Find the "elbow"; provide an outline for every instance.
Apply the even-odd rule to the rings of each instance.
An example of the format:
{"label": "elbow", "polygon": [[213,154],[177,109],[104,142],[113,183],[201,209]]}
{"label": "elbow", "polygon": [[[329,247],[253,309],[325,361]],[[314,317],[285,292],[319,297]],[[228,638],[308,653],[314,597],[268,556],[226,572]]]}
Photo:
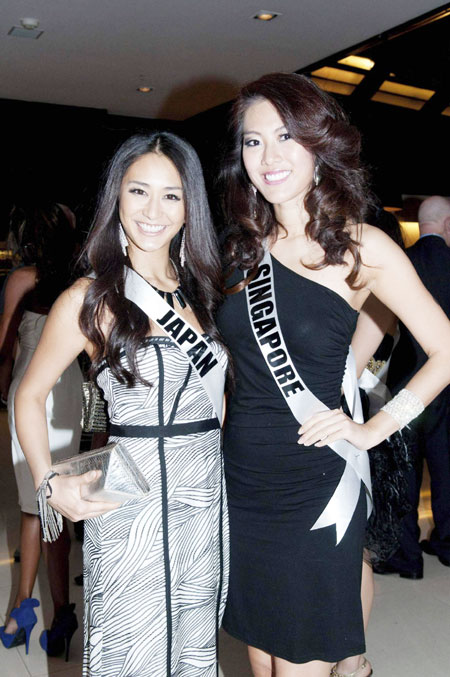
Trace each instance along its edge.
{"label": "elbow", "polygon": [[450,352],[449,354],[446,358],[446,365],[447,381],[446,386],[450,385]]}
{"label": "elbow", "polygon": [[46,398],[40,394],[35,392],[26,385],[23,380],[19,385],[15,394],[14,403],[15,418],[19,421],[22,413],[30,412],[33,409],[45,409]]}
{"label": "elbow", "polygon": [[428,355],[429,362],[434,365],[435,372],[436,376],[443,380],[443,388],[450,384],[450,345],[441,348],[441,349],[433,353]]}
{"label": "elbow", "polygon": [[439,352],[440,358],[440,359],[445,367],[449,378],[450,380],[450,343],[449,343]]}

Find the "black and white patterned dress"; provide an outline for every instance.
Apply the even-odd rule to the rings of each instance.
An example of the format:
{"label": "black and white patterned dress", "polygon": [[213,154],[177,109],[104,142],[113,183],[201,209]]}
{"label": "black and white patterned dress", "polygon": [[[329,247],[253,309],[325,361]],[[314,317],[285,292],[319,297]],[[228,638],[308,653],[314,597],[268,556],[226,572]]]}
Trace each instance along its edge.
{"label": "black and white patterned dress", "polygon": [[[137,352],[140,374],[153,385],[149,388],[138,382],[132,389],[120,384],[106,365],[100,372],[97,379],[108,403],[111,422],[111,441],[122,440],[150,484],[150,492],[143,498],[127,502],[118,509],[86,522],[84,548],[85,628],[84,675],[91,677],[212,677],[217,674],[217,633],[226,597],[228,566],[228,528],[221,453],[221,434],[212,406],[196,374],[179,348],[169,337],[148,337]],[[223,366],[227,360],[222,349],[212,343],[212,347]]]}

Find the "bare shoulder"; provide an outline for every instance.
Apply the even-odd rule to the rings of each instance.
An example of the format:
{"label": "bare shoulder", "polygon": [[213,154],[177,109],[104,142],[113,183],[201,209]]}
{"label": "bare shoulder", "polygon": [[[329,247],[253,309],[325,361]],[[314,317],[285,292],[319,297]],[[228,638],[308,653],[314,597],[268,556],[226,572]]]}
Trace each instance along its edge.
{"label": "bare shoulder", "polygon": [[37,273],[35,266],[22,266],[12,271],[9,277],[9,281],[10,280],[18,281],[16,280],[30,281],[35,282]]}
{"label": "bare shoulder", "polygon": [[93,281],[93,278],[85,277],[81,277],[76,280],[66,291],[68,295],[76,300],[81,303],[83,302],[87,292]]}
{"label": "bare shoulder", "polygon": [[60,295],[53,306],[54,312],[65,312],[75,313],[78,318],[78,316],[83,304],[88,289],[93,280],[90,278],[83,277],[78,279],[67,289]]}
{"label": "bare shoulder", "polygon": [[25,290],[30,290],[35,286],[37,274],[35,266],[23,266],[11,272],[7,280],[7,284],[11,289],[16,287]]}
{"label": "bare shoulder", "polygon": [[381,229],[366,223],[362,223],[358,224],[347,224],[346,229],[350,234],[353,239],[363,247],[368,247],[375,246],[381,242],[387,241],[392,242],[392,241]]}
{"label": "bare shoulder", "polygon": [[5,287],[5,293],[4,314],[8,316],[13,314],[24,300],[29,292],[33,290],[36,284],[36,268],[31,266],[15,269],[8,277]]}
{"label": "bare shoulder", "polygon": [[[69,314],[78,321],[79,316],[88,290],[93,282],[93,278],[83,277],[77,280],[66,291],[62,293],[53,306],[53,311],[56,313]],[[107,307],[102,309],[99,319],[100,330],[106,335],[109,333],[109,327],[112,321],[112,314]],[[92,317],[92,322],[98,321]],[[95,318],[97,316],[95,311]]]}
{"label": "bare shoulder", "polygon": [[361,257],[364,266],[383,266],[387,263],[407,259],[402,249],[387,235],[379,228],[366,224],[362,224],[359,228],[359,240],[361,248]]}

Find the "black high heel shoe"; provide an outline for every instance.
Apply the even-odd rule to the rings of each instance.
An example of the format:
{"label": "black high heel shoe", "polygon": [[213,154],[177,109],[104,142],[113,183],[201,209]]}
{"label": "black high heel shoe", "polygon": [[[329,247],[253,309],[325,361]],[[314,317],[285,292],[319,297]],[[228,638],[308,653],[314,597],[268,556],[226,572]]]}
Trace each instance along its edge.
{"label": "black high heel shoe", "polygon": [[70,643],[73,635],[78,627],[78,623],[77,618],[74,612],[75,604],[67,604],[60,608],[54,618],[50,629],[42,631],[39,641],[42,648],[48,655],[52,657],[58,656],[65,652],[65,661],[68,662]]}

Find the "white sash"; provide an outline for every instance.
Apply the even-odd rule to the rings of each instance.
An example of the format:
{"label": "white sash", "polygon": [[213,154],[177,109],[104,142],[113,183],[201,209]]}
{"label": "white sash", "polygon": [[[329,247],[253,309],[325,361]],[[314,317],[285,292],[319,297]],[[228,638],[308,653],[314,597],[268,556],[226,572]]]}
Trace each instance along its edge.
{"label": "white sash", "polygon": [[[297,372],[286,347],[280,326],[276,306],[271,255],[267,250],[254,278],[246,287],[246,292],[249,315],[253,332],[270,372],[297,421],[301,424],[314,414],[329,409],[308,388]],[[316,529],[336,524],[337,544],[341,541],[351,520],[359,498],[362,481],[366,489],[368,516],[372,507],[371,494],[370,469],[367,451],[360,450],[345,440],[339,440],[328,445],[346,461],[345,470],[337,487],[328,504],[311,529]],[[344,391],[351,412],[357,422],[363,422],[361,404],[357,387],[356,372],[353,354],[349,351],[343,383]]]}
{"label": "white sash", "polygon": [[171,337],[188,359],[198,376],[212,404],[220,424],[222,424],[223,400],[225,377],[225,373],[206,340],[183,318],[133,269],[126,267],[125,274],[125,297],[136,304],[149,318]]}

